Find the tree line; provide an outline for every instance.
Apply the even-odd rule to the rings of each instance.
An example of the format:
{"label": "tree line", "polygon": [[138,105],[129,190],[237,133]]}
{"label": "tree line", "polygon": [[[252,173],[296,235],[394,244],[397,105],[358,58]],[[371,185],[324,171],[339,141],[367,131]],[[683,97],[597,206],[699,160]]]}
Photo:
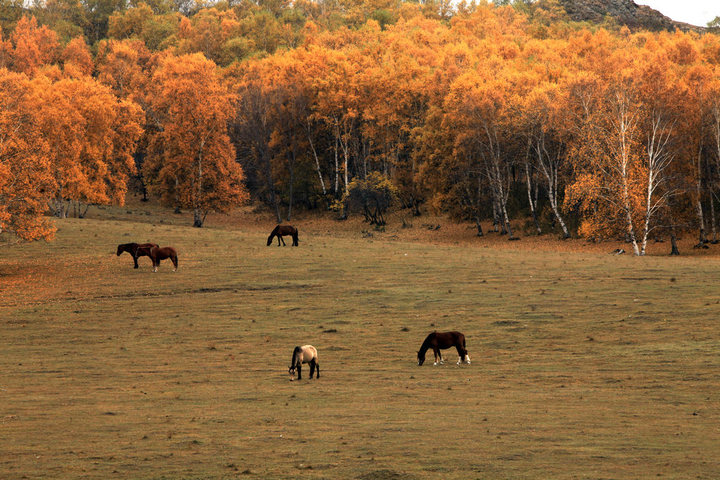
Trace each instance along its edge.
{"label": "tree line", "polygon": [[13,9],[3,0],[0,40],[0,227],[24,238],[48,238],[54,229],[43,213],[80,215],[88,204],[122,202],[128,187],[156,195],[168,206],[193,210],[194,226],[202,226],[208,212],[224,212],[250,199],[268,206],[279,221],[292,218],[295,209],[337,209],[342,217],[357,209],[371,223],[382,224],[391,204],[417,215],[428,208],[474,224],[481,236],[483,222],[514,239],[512,219],[527,218],[526,231],[596,239],[625,238],[639,256],[653,239],[670,237],[674,249],[678,235],[697,234],[698,244],[717,240],[716,212],[720,182],[720,37],[714,33],[631,31],[613,24],[593,25],[571,22],[555,0],[503,2],[510,5],[385,1],[246,1],[208,5],[181,3],[96,4],[49,1],[26,10]]}

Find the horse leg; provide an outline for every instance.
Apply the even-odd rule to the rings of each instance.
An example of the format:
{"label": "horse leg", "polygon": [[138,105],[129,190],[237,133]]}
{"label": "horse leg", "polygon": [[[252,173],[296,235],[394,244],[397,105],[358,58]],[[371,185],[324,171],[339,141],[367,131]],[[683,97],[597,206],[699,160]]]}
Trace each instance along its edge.
{"label": "horse leg", "polygon": [[315,361],[316,373],[316,379],[319,379],[320,372],[319,363],[316,359]]}
{"label": "horse leg", "polygon": [[310,368],[310,379],[312,379],[315,371],[316,365],[316,363],[314,359],[309,362]]}
{"label": "horse leg", "polygon": [[298,238],[297,234],[295,235],[293,235],[293,244],[291,245],[295,246],[298,246]]}
{"label": "horse leg", "polygon": [[301,380],[301,376],[302,364],[298,364],[296,369],[298,374],[298,380]]}
{"label": "horse leg", "polygon": [[279,235],[278,237],[281,242],[282,240],[282,246],[286,246],[286,243],[285,243],[282,235]]}
{"label": "horse leg", "polygon": [[137,269],[139,268],[138,260],[138,256],[137,255],[133,255],[134,264],[134,268]]}
{"label": "horse leg", "polygon": [[457,365],[459,365],[462,363],[470,364],[470,359],[466,349],[465,348],[460,346],[461,345],[457,345],[456,348],[458,352],[459,358]]}
{"label": "horse leg", "polygon": [[172,256],[171,259],[174,266],[174,267],[173,271],[176,271],[178,267],[178,259],[176,255],[174,256]]}
{"label": "horse leg", "polygon": [[[440,363],[443,363],[441,362],[442,358],[439,349],[435,348],[433,348],[434,358],[434,366],[436,366]],[[440,358],[440,362],[439,363],[438,358]]]}

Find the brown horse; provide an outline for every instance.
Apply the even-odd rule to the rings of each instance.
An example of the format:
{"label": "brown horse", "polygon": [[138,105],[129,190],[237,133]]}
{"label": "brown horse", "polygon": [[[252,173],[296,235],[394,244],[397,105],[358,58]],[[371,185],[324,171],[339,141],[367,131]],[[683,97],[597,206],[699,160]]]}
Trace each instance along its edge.
{"label": "brown horse", "polygon": [[149,249],[153,247],[158,247],[158,245],[153,243],[146,243],[142,244],[132,243],[127,243],[118,245],[117,250],[117,256],[119,256],[124,252],[128,252],[133,257],[135,269],[139,268],[138,261],[138,257],[143,256],[149,256]]}
{"label": "brown horse", "polygon": [[315,370],[317,370],[316,378],[319,378],[320,369],[319,367],[317,349],[311,345],[305,345],[301,347],[297,345],[294,349],[289,370],[292,382],[295,371],[297,370],[298,380],[301,380],[301,371],[303,363],[308,363],[310,366],[310,378],[312,379]]}
{"label": "brown horse", "polygon": [[145,255],[149,256],[153,263],[153,272],[156,272],[161,260],[170,258],[174,266],[174,271],[176,271],[178,267],[178,257],[176,249],[172,247],[160,247],[154,246],[152,247],[139,247],[138,250],[143,251]]}
{"label": "brown horse", "polygon": [[280,246],[281,240],[284,247],[286,245],[282,237],[286,235],[292,236],[293,240],[292,246],[298,246],[298,231],[296,227],[289,225],[277,225],[273,230],[268,238],[267,242],[267,246],[271,245],[273,237],[277,236],[278,240],[278,246]]}
{"label": "brown horse", "polygon": [[421,366],[425,360],[425,354],[428,349],[433,349],[435,360],[434,365],[445,363],[440,350],[456,347],[459,357],[457,364],[459,365],[463,362],[470,364],[470,359],[465,346],[465,336],[461,333],[456,331],[446,332],[440,332],[434,331],[427,336],[417,353],[418,365]]}

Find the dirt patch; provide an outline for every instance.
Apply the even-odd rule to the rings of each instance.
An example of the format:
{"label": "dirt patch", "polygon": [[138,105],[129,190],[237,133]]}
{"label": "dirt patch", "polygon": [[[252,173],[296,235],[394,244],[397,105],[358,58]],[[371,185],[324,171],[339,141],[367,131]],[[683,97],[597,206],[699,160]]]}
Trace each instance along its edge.
{"label": "dirt patch", "polygon": [[517,326],[521,322],[509,320],[504,320],[502,321],[498,321],[492,322],[492,325],[499,326]]}
{"label": "dirt patch", "polygon": [[359,480],[414,480],[418,478],[411,475],[400,473],[386,469],[378,470],[366,473],[356,477]]}

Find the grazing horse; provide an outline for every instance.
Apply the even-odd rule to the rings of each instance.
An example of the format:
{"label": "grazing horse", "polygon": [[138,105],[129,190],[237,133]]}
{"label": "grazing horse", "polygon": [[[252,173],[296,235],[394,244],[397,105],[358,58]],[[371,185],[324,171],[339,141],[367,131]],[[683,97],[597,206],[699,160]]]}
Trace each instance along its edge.
{"label": "grazing horse", "polygon": [[124,252],[128,252],[133,257],[135,269],[139,268],[138,261],[138,257],[143,256],[149,256],[149,249],[153,247],[158,247],[158,245],[153,243],[146,243],[142,244],[132,243],[127,243],[118,245],[117,250],[117,256],[119,256]]}
{"label": "grazing horse", "polygon": [[440,332],[434,331],[427,336],[417,353],[418,365],[421,366],[425,360],[425,354],[428,349],[432,349],[434,353],[435,359],[434,365],[445,363],[440,350],[456,347],[459,357],[457,364],[459,365],[463,362],[470,364],[470,358],[466,350],[465,337],[462,333],[456,331],[446,332]]}
{"label": "grazing horse", "polygon": [[143,251],[145,255],[149,256],[153,263],[153,272],[157,272],[157,268],[162,260],[170,258],[174,266],[173,271],[176,271],[178,267],[178,257],[176,249],[172,247],[162,247],[155,246],[151,247],[141,247],[137,250]]}
{"label": "grazing horse", "polygon": [[278,240],[278,246],[280,246],[281,240],[284,247],[286,245],[284,241],[283,236],[288,235],[292,236],[293,240],[292,246],[298,246],[298,231],[296,227],[289,225],[277,225],[273,230],[268,238],[267,242],[267,246],[271,245],[273,237],[277,236]]}
{"label": "grazing horse", "polygon": [[289,369],[289,373],[291,376],[291,381],[293,380],[294,372],[297,370],[298,380],[301,380],[301,369],[303,363],[308,363],[310,366],[310,378],[312,379],[315,369],[317,369],[317,373],[316,378],[319,378],[320,369],[319,366],[317,351],[315,347],[311,345],[305,345],[301,347],[297,345],[293,351],[291,363]]}

